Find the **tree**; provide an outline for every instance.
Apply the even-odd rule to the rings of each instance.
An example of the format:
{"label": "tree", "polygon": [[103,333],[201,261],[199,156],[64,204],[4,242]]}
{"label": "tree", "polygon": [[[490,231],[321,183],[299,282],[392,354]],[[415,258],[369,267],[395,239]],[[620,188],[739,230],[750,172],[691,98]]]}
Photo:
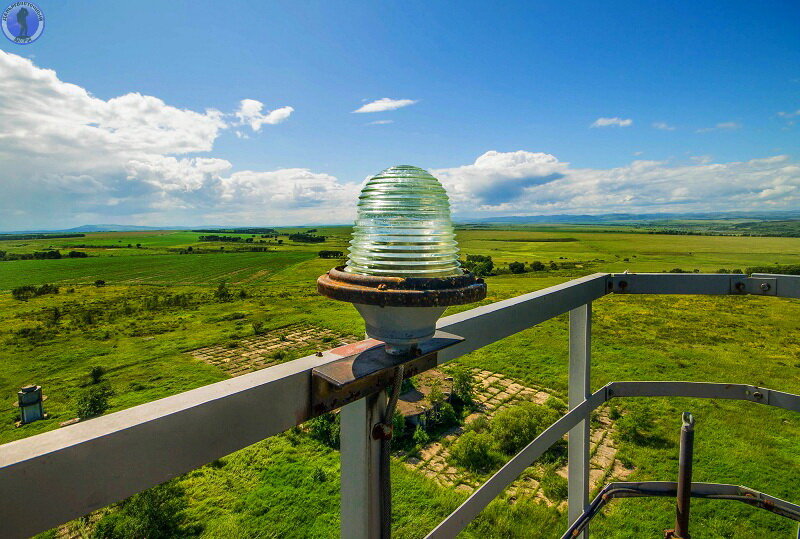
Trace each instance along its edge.
{"label": "tree", "polygon": [[510,263],[509,266],[511,273],[516,274],[520,274],[525,272],[525,267],[524,263],[516,261]]}
{"label": "tree", "polygon": [[462,266],[476,276],[481,277],[490,275],[494,267],[491,256],[485,255],[467,255],[465,261],[462,261]]}
{"label": "tree", "polygon": [[538,261],[533,261],[530,266],[532,271],[538,272],[539,271],[543,271],[547,268],[545,266],[542,262]]}

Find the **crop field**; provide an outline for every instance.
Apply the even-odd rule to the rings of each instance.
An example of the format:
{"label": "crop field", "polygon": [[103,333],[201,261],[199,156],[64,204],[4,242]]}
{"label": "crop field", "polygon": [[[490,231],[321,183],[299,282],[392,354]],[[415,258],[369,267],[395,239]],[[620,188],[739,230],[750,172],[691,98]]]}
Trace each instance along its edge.
{"label": "crop field", "polygon": [[[317,296],[314,279],[339,261],[317,257],[319,250],[346,251],[349,227],[329,227],[316,232],[329,238],[321,243],[293,242],[285,235],[301,229],[280,229],[282,243],[265,244],[267,252],[247,252],[243,242],[200,242],[198,233],[183,231],[87,234],[84,238],[0,241],[0,251],[27,253],[49,249],[87,251],[88,258],[0,261],[0,428],[0,444],[53,429],[79,416],[86,394],[101,386],[108,388],[106,414],[230,377],[223,368],[195,357],[206,350],[248,351],[249,342],[300,327],[323,327],[330,340],[363,334],[363,322],[350,305]],[[612,380],[685,380],[748,383],[800,394],[800,301],[761,297],[609,296],[593,304],[593,390]],[[495,272],[487,277],[489,303],[600,271],[746,271],[747,267],[800,264],[800,238],[647,234],[628,228],[560,226],[459,229],[461,254],[492,256]],[[181,537],[337,537],[339,518],[339,466],[336,445],[321,442],[308,425],[260,442],[174,480],[180,502]],[[691,411],[697,420],[695,480],[742,484],[796,503],[800,501],[800,415],[749,403],[685,399],[620,399],[612,444],[629,480],[674,480],[677,472],[677,443],[681,411]],[[528,387],[544,387],[563,400],[567,392],[567,316],[562,316],[460,358],[458,365],[499,374]],[[393,465],[394,537],[421,538],[467,496],[464,492],[435,482],[404,460],[443,441],[436,431],[396,453]],[[562,505],[507,493],[488,507],[462,535],[469,538],[559,537],[567,522]],[[784,519],[734,502],[692,501],[693,538],[789,537],[797,528]],[[674,522],[673,501],[666,499],[631,499],[611,502],[593,524],[593,534],[609,538],[660,537]],[[30,382],[44,386],[47,419],[17,428],[16,391]],[[45,537],[92,536],[95,524],[126,512],[125,506],[115,506],[46,533]],[[59,292],[15,298],[11,288],[57,284]],[[499,455],[480,475],[492,473],[508,456]],[[525,273],[510,274],[508,263],[525,262]],[[529,271],[530,262],[542,262],[546,269]],[[200,254],[179,254],[191,247]]]}

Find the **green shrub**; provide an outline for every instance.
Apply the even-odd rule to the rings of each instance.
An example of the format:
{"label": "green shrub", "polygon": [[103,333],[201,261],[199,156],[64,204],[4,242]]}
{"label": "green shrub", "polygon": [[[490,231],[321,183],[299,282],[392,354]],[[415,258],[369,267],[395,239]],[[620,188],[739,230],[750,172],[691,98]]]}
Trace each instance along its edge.
{"label": "green shrub", "polygon": [[466,367],[458,365],[452,369],[453,386],[452,395],[464,404],[473,404],[475,395],[475,382],[471,370]]}
{"label": "green shrub", "polygon": [[340,444],[340,419],[339,414],[328,412],[306,422],[311,437],[332,448],[338,449]]}
{"label": "green shrub", "polygon": [[561,414],[565,413],[568,409],[568,405],[561,399],[557,397],[551,396],[545,401],[544,405],[550,408]]}
{"label": "green shrub", "polygon": [[525,403],[503,410],[496,415],[491,423],[491,431],[499,450],[507,454],[515,454],[524,447],[546,428],[557,419],[559,414],[551,408],[530,402]]}
{"label": "green shrub", "polygon": [[525,264],[521,262],[516,261],[514,262],[509,263],[509,269],[511,273],[516,274],[520,274],[525,272]]}
{"label": "green shrub", "polygon": [[455,441],[451,447],[451,456],[454,461],[461,466],[475,472],[481,472],[489,470],[499,462],[500,458],[493,449],[493,436],[488,432],[478,432],[471,430],[463,434],[460,438]]}
{"label": "green shrub", "polygon": [[174,482],[170,482],[152,488],[138,494],[119,504],[118,509],[107,514],[98,521],[91,536],[94,539],[119,539],[134,538],[163,539],[193,535],[184,525],[183,513],[187,506],[184,489]]}
{"label": "green shrub", "polygon": [[416,446],[422,447],[428,444],[430,440],[430,438],[428,434],[422,426],[418,425],[415,430],[413,436],[413,441]]}
{"label": "green shrub", "polygon": [[110,387],[107,383],[100,385],[93,385],[86,389],[78,398],[76,406],[76,412],[79,418],[83,420],[102,415],[109,407],[109,398],[114,394]]}
{"label": "green shrub", "polygon": [[405,417],[399,411],[395,410],[393,417],[392,424],[392,435],[393,439],[398,440],[404,436],[405,432]]}

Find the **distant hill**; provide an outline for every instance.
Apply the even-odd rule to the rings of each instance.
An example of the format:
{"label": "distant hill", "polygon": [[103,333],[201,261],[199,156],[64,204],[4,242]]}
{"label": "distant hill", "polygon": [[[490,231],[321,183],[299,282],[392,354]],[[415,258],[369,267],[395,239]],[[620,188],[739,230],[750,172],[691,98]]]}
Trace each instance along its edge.
{"label": "distant hill", "polygon": [[776,220],[800,219],[800,211],[776,211],[772,212],[714,212],[637,214],[619,213],[592,215],[579,215],[569,214],[493,217],[473,219],[457,219],[461,224],[477,223],[537,224],[614,224],[614,223],[663,221],[679,219],[709,220],[747,219],[772,221]]}
{"label": "distant hill", "polygon": [[10,231],[6,233],[21,234],[52,233],[84,233],[107,232],[133,232],[137,231],[170,230],[215,229],[230,228],[219,225],[187,226],[149,226],[129,225],[107,224],[98,224],[96,225],[84,225],[67,229],[52,229],[22,230]]}

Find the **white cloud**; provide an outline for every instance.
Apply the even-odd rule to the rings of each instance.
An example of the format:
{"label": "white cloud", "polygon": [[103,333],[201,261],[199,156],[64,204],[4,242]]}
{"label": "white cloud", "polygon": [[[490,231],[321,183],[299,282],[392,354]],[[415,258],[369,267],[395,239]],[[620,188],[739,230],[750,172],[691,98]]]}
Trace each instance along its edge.
{"label": "white cloud", "polygon": [[[0,50],[0,163],[0,230],[71,225],[120,219],[130,223],[238,223],[249,217],[255,223],[286,222],[294,216],[296,223],[329,219],[329,211],[355,204],[350,184],[338,184],[332,176],[303,169],[287,169],[268,172],[234,171],[232,163],[208,155],[222,131],[227,128],[226,115],[215,109],[198,112],[174,107],[155,97],[132,93],[106,100],[98,99],[81,87],[61,81],[54,71],[37,67],[28,59]],[[265,123],[276,123],[290,114],[289,106],[263,114],[261,102],[243,99],[239,111],[231,116],[237,125],[245,122],[256,131]],[[239,138],[248,136],[237,129]]]}
{"label": "white cloud", "polygon": [[778,112],[778,116],[785,118],[791,118],[795,117],[800,116],[800,109],[798,109],[798,110],[786,112],[784,111]]}
{"label": "white cloud", "polygon": [[665,122],[654,122],[652,125],[655,129],[672,131],[671,130],[677,129],[675,127],[670,125]]}
{"label": "white cloud", "polygon": [[418,102],[417,100],[405,99],[400,99],[382,98],[366,104],[351,112],[358,113],[364,113],[383,112],[393,110],[412,105]]}
{"label": "white cloud", "polygon": [[252,99],[243,99],[240,103],[239,110],[233,114],[239,119],[238,125],[248,125],[256,132],[260,131],[263,124],[267,124],[272,125],[280,123],[288,119],[294,110],[292,106],[286,106],[270,111],[265,114],[260,113],[264,106],[262,102]]}
{"label": "white cloud", "polygon": [[590,127],[594,128],[601,127],[607,127],[612,126],[625,127],[629,126],[633,124],[633,119],[624,119],[617,117],[600,117],[592,123]]}
{"label": "white cloud", "polygon": [[787,155],[722,164],[678,165],[656,161],[634,161],[627,165],[611,169],[574,168],[548,154],[528,152],[503,153],[492,151],[481,156],[471,165],[433,171],[448,189],[453,207],[457,214],[466,217],[571,213],[652,212],[794,209],[800,208],[800,167],[790,162]]}
{"label": "white cloud", "polygon": [[[29,59],[0,51],[0,230],[73,226],[88,223],[120,221],[135,224],[292,224],[352,221],[360,186],[340,180],[328,173],[299,167],[274,170],[237,170],[232,162],[213,156],[214,143],[226,127],[225,115],[214,109],[199,112],[177,108],[155,97],[132,93],[102,101],[81,87],[61,81],[53,71],[36,67]],[[464,217],[526,214],[734,210],[797,209],[800,205],[800,168],[784,156],[729,163],[711,163],[701,158],[691,165],[639,160],[611,169],[576,168],[548,153],[524,151],[506,152],[488,151],[469,164],[432,171],[448,189],[456,215]],[[239,111],[248,116],[268,117],[253,104]]]}
{"label": "white cloud", "polygon": [[715,131],[720,130],[733,130],[738,129],[742,127],[740,123],[734,122],[725,122],[717,123],[714,127],[710,127],[697,129],[696,133],[703,133]]}
{"label": "white cloud", "polygon": [[713,159],[713,157],[709,155],[702,155],[698,156],[691,156],[690,159],[693,163],[702,164],[706,164],[710,163]]}
{"label": "white cloud", "polygon": [[386,125],[394,123],[394,121],[392,120],[378,120],[367,123],[366,125]]}

